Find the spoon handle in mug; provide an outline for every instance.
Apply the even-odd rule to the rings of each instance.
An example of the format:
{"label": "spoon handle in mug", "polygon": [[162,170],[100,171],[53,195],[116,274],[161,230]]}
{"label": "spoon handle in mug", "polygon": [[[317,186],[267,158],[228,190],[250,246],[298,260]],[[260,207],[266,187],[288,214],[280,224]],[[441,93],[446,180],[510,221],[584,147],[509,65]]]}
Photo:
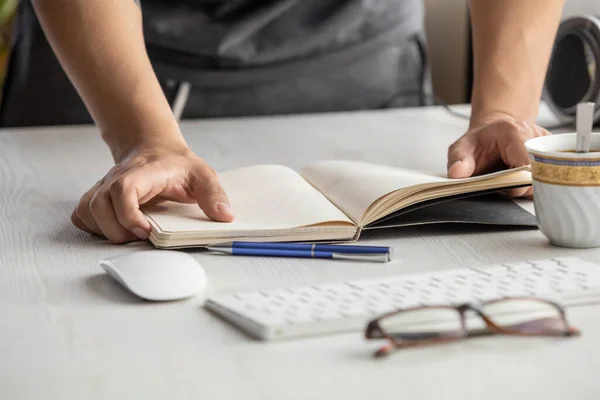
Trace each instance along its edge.
{"label": "spoon handle in mug", "polygon": [[590,148],[590,139],[593,123],[593,116],[595,109],[595,104],[592,102],[587,102],[578,104],[576,118],[576,129],[577,133],[576,146],[576,152],[589,152]]}

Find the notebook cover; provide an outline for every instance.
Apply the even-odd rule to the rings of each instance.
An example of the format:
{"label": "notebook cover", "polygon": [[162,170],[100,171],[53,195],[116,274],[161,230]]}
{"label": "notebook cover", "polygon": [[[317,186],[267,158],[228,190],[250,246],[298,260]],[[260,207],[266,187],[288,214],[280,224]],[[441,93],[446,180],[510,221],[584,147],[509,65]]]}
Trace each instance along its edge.
{"label": "notebook cover", "polygon": [[440,223],[465,223],[528,227],[537,229],[537,220],[535,215],[526,210],[513,201],[500,195],[495,192],[461,195],[434,200],[409,207],[365,227],[365,229],[369,229]]}

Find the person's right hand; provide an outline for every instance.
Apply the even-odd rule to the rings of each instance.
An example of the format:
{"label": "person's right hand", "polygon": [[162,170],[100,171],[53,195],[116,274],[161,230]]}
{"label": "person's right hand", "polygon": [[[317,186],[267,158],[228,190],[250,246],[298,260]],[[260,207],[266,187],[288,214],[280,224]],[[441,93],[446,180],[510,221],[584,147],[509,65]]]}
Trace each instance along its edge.
{"label": "person's right hand", "polygon": [[140,143],[122,155],[114,167],[83,196],[71,217],[72,223],[78,228],[87,232],[105,237],[114,243],[120,244],[139,239],[146,240],[152,228],[140,209],[142,205],[154,204],[167,200],[183,203],[197,203],[207,216],[215,221],[230,222],[234,219],[229,200],[214,170],[183,143]]}

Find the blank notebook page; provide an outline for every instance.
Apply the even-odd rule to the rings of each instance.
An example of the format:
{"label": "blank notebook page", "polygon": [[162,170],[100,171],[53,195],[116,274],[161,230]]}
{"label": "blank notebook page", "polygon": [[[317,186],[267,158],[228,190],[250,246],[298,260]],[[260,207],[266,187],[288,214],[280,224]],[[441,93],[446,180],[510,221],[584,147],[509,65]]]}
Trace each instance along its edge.
{"label": "blank notebook page", "polygon": [[163,232],[179,232],[202,231],[206,233],[212,232],[281,229],[287,229],[338,221],[351,224],[350,219],[339,210],[314,188],[300,177],[293,169],[275,165],[263,165],[243,168],[219,174],[220,181],[229,197],[236,219],[230,223],[211,221],[204,213],[197,204],[184,204],[169,202],[142,209]]}
{"label": "blank notebook page", "polygon": [[383,196],[396,190],[409,186],[428,183],[437,183],[449,181],[445,178],[429,175],[415,171],[407,170],[388,166],[355,161],[325,161],[312,164],[302,170],[303,177],[323,193],[333,202],[339,205],[340,209],[346,213],[355,223],[360,224],[364,214],[373,203]]}

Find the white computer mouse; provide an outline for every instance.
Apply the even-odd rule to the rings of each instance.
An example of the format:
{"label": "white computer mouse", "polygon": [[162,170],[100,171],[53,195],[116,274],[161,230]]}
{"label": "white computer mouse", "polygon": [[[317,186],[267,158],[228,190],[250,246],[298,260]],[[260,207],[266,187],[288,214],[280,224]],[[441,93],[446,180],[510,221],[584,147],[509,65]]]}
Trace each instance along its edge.
{"label": "white computer mouse", "polygon": [[141,298],[153,301],[167,301],[185,299],[198,294],[206,288],[206,277],[204,269],[191,255],[180,251],[170,250],[144,250],[130,252],[100,260],[100,264],[107,273],[126,289]]}

